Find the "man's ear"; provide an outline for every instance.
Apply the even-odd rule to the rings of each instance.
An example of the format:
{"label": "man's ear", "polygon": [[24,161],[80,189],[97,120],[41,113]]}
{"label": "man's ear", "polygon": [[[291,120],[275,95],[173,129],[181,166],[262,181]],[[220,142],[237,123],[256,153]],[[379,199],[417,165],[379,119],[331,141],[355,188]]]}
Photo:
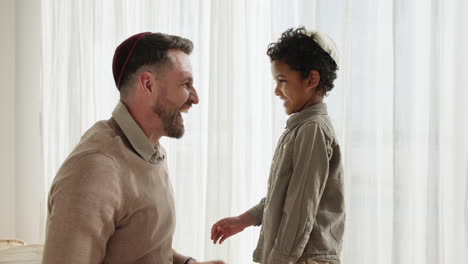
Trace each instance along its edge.
{"label": "man's ear", "polygon": [[144,93],[150,93],[153,91],[154,79],[151,72],[145,71],[144,71],[138,74],[138,89],[142,91]]}

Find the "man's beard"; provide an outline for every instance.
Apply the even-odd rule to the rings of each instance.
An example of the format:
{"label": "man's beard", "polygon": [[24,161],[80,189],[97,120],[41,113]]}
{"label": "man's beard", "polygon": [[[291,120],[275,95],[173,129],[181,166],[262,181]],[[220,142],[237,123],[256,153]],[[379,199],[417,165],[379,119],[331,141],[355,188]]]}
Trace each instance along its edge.
{"label": "man's beard", "polygon": [[165,104],[158,100],[153,108],[154,113],[155,113],[160,117],[163,129],[166,133],[168,137],[175,138],[181,138],[184,133],[184,127],[182,118],[180,110],[181,107],[177,107],[176,109],[171,110],[169,106]]}

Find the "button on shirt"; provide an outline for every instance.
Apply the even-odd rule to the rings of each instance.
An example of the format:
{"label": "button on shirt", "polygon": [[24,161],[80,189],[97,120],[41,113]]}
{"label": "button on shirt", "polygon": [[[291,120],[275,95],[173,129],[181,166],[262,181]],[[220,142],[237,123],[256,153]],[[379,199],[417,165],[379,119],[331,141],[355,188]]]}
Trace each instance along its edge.
{"label": "button on shirt", "polygon": [[43,260],[43,264],[60,263],[81,263],[85,264],[98,263],[183,263],[186,258],[172,250],[172,242],[175,225],[175,210],[172,187],[169,179],[164,148],[159,145],[153,146],[127,110],[124,104],[120,102],[115,109],[110,120],[98,122],[85,133],[76,147],[61,166],[54,180],[49,194],[47,228]]}
{"label": "button on shirt", "polygon": [[273,264],[293,263],[310,258],[339,264],[342,245],[345,217],[343,187],[343,173],[340,149],[324,103],[320,103],[307,108],[300,112],[293,115],[288,119],[286,129],[280,139],[274,154],[270,172],[267,195],[259,204],[247,211],[256,221],[258,225],[262,225],[259,241],[253,257],[255,262]]}

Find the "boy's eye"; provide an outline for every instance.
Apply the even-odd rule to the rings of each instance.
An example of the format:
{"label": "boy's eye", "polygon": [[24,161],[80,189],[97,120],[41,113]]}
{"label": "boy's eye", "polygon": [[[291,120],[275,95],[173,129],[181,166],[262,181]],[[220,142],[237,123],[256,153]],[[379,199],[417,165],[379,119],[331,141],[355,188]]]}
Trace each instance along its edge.
{"label": "boy's eye", "polygon": [[286,80],[284,80],[281,79],[277,81],[282,84],[286,82]]}

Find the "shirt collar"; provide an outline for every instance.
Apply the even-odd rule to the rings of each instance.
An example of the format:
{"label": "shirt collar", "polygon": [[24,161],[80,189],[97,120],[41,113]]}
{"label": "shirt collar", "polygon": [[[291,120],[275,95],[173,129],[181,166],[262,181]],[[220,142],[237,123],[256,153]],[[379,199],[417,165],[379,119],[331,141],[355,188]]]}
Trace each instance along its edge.
{"label": "shirt collar", "polygon": [[327,107],[325,103],[320,103],[313,105],[299,112],[294,114],[288,118],[287,123],[287,128],[291,129],[308,119],[310,116],[319,115],[326,115],[328,114],[327,109]]}
{"label": "shirt collar", "polygon": [[135,150],[145,161],[153,163],[157,160],[164,158],[164,154],[160,155],[159,147],[159,143],[154,147],[142,130],[133,118],[124,104],[120,100],[112,114],[112,116],[115,120]]}

